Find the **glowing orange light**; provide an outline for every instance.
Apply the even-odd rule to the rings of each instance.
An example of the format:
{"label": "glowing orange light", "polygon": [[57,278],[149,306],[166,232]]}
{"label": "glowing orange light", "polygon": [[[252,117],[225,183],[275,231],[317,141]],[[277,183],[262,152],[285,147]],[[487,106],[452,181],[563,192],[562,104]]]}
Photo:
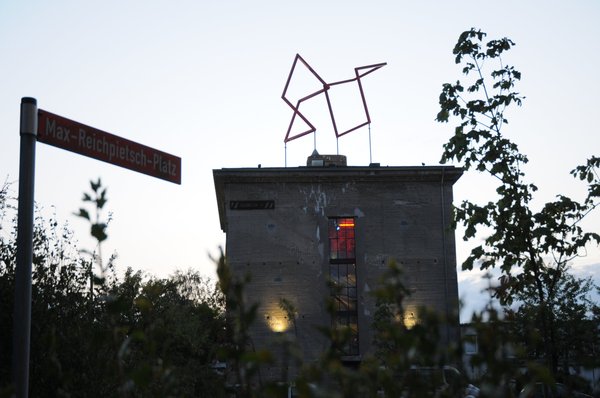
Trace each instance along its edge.
{"label": "glowing orange light", "polygon": [[351,223],[341,223],[337,226],[342,227],[353,227],[356,225],[353,222]]}
{"label": "glowing orange light", "polygon": [[415,316],[415,312],[407,310],[404,314],[403,318],[403,322],[405,327],[410,330],[411,329],[418,323],[418,319],[416,315]]}
{"label": "glowing orange light", "polygon": [[272,314],[266,316],[266,322],[268,326],[273,332],[280,333],[285,332],[289,328],[290,324],[286,316],[279,314],[274,315]]}

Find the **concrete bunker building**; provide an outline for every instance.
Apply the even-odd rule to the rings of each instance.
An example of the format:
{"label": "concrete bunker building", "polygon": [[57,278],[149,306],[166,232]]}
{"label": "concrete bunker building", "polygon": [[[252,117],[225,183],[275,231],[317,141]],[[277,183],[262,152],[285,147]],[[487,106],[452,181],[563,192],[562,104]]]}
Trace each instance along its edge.
{"label": "concrete bunker building", "polygon": [[[267,168],[237,168],[213,170],[221,227],[226,234],[226,255],[233,274],[240,276],[251,274],[251,280],[246,289],[248,302],[260,302],[258,316],[251,333],[256,348],[274,349],[272,344],[278,333],[293,333],[306,361],[315,360],[328,346],[317,326],[346,325],[352,330],[352,339],[344,349],[344,361],[351,364],[359,362],[370,351],[373,338],[371,327],[375,310],[375,299],[370,293],[377,287],[389,261],[394,260],[402,265],[407,286],[412,293],[405,304],[404,322],[408,326],[417,322],[416,307],[427,306],[455,320],[441,333],[445,343],[458,342],[459,338],[457,274],[454,231],[450,228],[453,185],[462,174],[462,169],[448,166],[381,167],[377,164],[366,166],[347,166],[345,155],[319,155],[315,152],[308,158],[306,167]],[[297,310],[294,326],[278,304],[283,298],[292,303]],[[332,298],[335,307],[332,315],[326,309],[327,298]],[[334,293],[327,285],[328,279],[338,286]]]}

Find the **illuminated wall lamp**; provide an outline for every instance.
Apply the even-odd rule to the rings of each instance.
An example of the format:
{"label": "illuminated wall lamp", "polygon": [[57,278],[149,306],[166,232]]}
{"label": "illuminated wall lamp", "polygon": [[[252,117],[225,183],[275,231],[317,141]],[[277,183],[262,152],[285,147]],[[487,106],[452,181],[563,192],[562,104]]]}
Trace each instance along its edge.
{"label": "illuminated wall lamp", "polygon": [[289,323],[287,317],[281,316],[273,316],[267,315],[266,317],[266,321],[268,326],[271,330],[272,331],[276,333],[281,333],[286,331],[289,327]]}
{"label": "illuminated wall lamp", "polygon": [[405,311],[403,318],[403,322],[405,327],[410,330],[411,329],[416,325],[418,320],[414,312],[410,311]]}

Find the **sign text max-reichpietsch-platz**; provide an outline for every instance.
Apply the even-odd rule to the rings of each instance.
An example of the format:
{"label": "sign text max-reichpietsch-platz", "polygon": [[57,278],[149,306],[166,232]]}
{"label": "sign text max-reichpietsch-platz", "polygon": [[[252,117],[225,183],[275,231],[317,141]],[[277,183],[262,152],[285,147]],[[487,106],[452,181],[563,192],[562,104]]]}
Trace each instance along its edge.
{"label": "sign text max-reichpietsch-platz", "polygon": [[46,111],[38,109],[38,129],[37,140],[41,142],[113,164],[178,184],[181,184],[181,158],[97,129]]}

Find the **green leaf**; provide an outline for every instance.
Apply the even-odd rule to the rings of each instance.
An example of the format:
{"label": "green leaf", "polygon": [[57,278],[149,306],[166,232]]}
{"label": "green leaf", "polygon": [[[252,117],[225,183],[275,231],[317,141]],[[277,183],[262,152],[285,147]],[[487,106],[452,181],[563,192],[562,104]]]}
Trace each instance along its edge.
{"label": "green leaf", "polygon": [[79,217],[84,218],[88,220],[90,220],[90,216],[88,212],[88,211],[83,208],[80,208],[79,211],[79,213],[72,213],[75,215]]}
{"label": "green leaf", "polygon": [[95,192],[99,191],[98,190],[101,186],[101,181],[99,177],[97,182],[95,182],[91,180],[90,183],[91,189]]}
{"label": "green leaf", "polygon": [[107,224],[103,223],[93,223],[91,227],[91,235],[99,241],[97,242],[101,242],[107,239],[108,235],[105,233],[106,227],[107,229]]}

